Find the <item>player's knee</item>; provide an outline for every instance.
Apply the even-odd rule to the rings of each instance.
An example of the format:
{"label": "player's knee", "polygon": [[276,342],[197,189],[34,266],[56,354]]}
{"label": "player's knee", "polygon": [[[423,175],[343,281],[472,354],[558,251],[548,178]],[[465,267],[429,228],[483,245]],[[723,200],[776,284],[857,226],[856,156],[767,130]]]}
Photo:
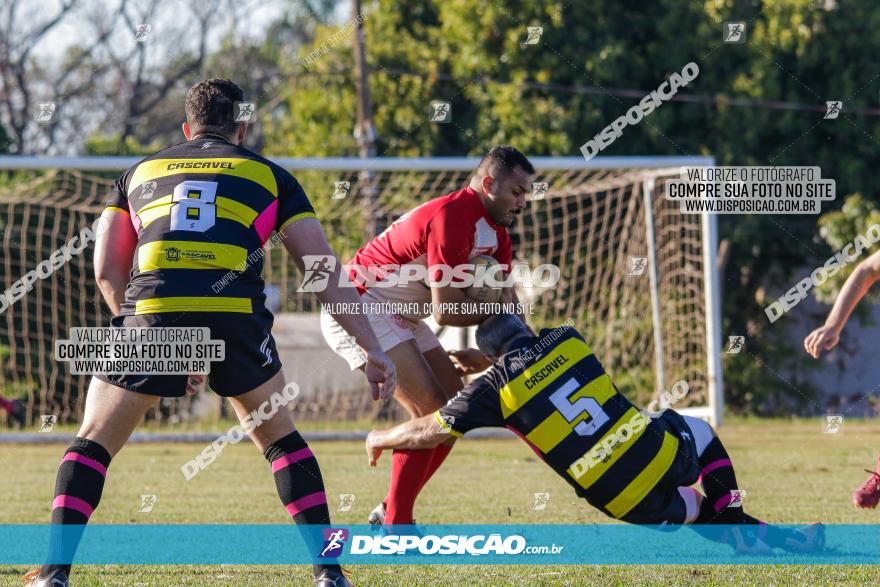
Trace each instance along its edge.
{"label": "player's knee", "polygon": [[702,454],[703,452],[715,436],[715,431],[708,423],[701,419],[690,416],[682,416],[688,426],[693,434],[697,450],[698,455]]}
{"label": "player's knee", "polygon": [[690,524],[696,521],[699,515],[700,510],[703,498],[703,496],[699,491],[692,487],[679,487],[678,491],[685,504],[685,515],[684,524]]}
{"label": "player's knee", "polygon": [[308,448],[308,444],[297,430],[293,430],[287,434],[268,443],[263,453],[265,458],[271,463],[278,458],[288,454],[293,454]]}

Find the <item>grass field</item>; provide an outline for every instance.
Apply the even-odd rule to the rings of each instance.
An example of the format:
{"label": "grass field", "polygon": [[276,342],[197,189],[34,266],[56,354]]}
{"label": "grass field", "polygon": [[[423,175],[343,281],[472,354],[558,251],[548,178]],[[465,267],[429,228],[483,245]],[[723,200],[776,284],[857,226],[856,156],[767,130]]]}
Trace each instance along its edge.
{"label": "grass field", "polygon": [[[823,435],[818,420],[789,422],[771,421],[733,422],[720,430],[737,470],[740,488],[747,490],[746,510],[766,521],[784,523],[879,523],[880,512],[856,510],[849,494],[867,476],[862,470],[872,464],[880,446],[880,425],[847,420],[842,435]],[[281,506],[265,461],[253,446],[245,443],[228,448],[211,466],[189,482],[182,477],[179,466],[202,450],[201,444],[133,444],[121,452],[110,467],[101,505],[91,519],[95,523],[283,523],[289,519]],[[515,440],[467,440],[460,442],[446,464],[425,489],[415,512],[420,523],[607,523],[611,522],[575,497],[567,484],[542,465],[525,445]],[[870,584],[880,581],[880,568],[863,566],[685,566],[360,566],[351,568],[356,585],[705,585]],[[250,566],[85,566],[75,569],[71,583],[76,586],[283,585],[309,585],[306,567]],[[48,519],[57,465],[65,445],[0,445],[0,493],[3,497],[0,523],[45,523]],[[334,512],[334,523],[364,523],[367,513],[380,501],[387,486],[389,460],[385,454],[378,469],[368,469],[361,442],[318,442],[311,444],[322,465],[332,511],[337,494],[351,493],[357,497],[351,512]],[[20,585],[26,567],[0,567],[0,585]],[[141,494],[157,494],[157,503],[151,513],[138,513]],[[533,493],[550,492],[546,510],[532,511]]]}

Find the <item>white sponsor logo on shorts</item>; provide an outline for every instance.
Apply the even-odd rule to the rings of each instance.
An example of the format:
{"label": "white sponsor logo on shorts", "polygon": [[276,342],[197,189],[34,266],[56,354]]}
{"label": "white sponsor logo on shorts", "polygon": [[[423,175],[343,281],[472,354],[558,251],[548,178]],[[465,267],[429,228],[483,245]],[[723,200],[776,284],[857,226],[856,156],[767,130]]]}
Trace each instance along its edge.
{"label": "white sponsor logo on shorts", "polygon": [[260,348],[260,352],[267,358],[266,362],[261,365],[261,368],[271,364],[273,360],[272,357],[272,351],[269,347],[269,343],[271,338],[271,333],[266,335],[267,336],[261,344]]}

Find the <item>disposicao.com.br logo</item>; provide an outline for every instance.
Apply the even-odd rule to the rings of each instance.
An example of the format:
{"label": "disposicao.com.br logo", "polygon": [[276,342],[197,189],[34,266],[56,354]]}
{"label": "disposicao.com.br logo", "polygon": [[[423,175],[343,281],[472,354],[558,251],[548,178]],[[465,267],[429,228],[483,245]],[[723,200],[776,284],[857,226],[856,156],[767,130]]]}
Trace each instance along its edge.
{"label": "disposicao.com.br logo", "polygon": [[351,540],[350,555],[469,555],[473,556],[494,555],[560,554],[564,547],[555,545],[530,546],[522,535],[511,535],[504,537],[498,533],[486,535],[392,535],[352,535]]}

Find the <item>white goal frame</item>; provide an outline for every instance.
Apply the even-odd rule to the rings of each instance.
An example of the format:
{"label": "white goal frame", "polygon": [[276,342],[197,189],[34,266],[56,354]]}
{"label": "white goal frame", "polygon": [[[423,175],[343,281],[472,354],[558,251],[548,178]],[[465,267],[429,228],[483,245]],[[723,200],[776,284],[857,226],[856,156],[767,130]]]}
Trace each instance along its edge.
{"label": "white goal frame", "polygon": [[[701,219],[701,232],[706,324],[707,405],[680,409],[679,412],[701,418],[716,426],[722,424],[723,408],[723,377],[721,355],[722,344],[720,282],[716,260],[718,245],[717,214],[702,214]],[[657,178],[679,176],[682,167],[715,166],[713,157],[624,156],[619,157],[597,157],[588,161],[581,157],[531,157],[531,161],[537,169],[553,170],[622,169],[638,169],[648,171],[650,176],[641,185],[647,210],[652,210],[651,203],[656,196],[654,186]],[[433,171],[465,171],[475,169],[480,159],[471,157],[367,158],[334,157],[328,158],[301,158],[279,157],[271,159],[289,170]],[[0,155],[0,170],[63,169],[85,171],[121,171],[136,164],[142,157],[114,156],[62,156],[56,157]],[[653,216],[646,213],[646,232],[648,244],[648,260],[654,329],[655,369],[658,383],[664,381],[663,339],[660,324],[660,313]],[[472,342],[473,332],[473,328],[466,335]]]}

